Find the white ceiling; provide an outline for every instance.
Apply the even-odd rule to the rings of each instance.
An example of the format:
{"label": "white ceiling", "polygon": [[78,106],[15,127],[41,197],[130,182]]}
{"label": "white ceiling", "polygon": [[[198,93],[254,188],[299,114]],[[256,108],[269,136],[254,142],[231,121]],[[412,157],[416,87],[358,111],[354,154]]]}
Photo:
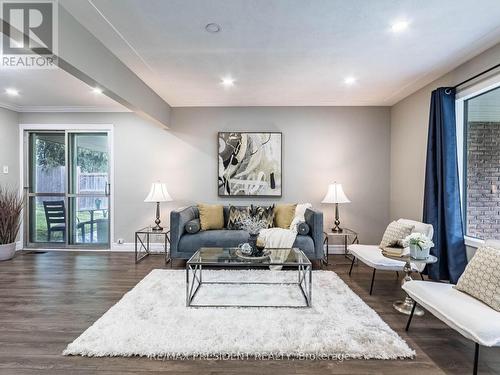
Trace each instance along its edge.
{"label": "white ceiling", "polygon": [[[59,69],[43,70],[13,69],[0,69],[0,106],[20,112],[52,111],[56,112],[87,111],[128,111],[127,109],[106,96],[93,93],[91,87],[66,72]],[[10,96],[4,92],[8,88],[14,88],[20,91],[18,96]]]}
{"label": "white ceiling", "polygon": [[[500,41],[500,0],[379,0],[375,1],[363,0],[168,0],[62,0],[59,2],[165,100],[172,106],[212,106],[391,105],[465,61]],[[410,20],[410,29],[400,34],[390,33],[390,23],[400,19]],[[218,83],[227,74],[237,79],[234,87],[226,90]],[[204,29],[205,25],[212,22],[220,24],[223,30],[217,34],[209,34]],[[343,81],[348,74],[358,77],[357,84],[347,88]]]}

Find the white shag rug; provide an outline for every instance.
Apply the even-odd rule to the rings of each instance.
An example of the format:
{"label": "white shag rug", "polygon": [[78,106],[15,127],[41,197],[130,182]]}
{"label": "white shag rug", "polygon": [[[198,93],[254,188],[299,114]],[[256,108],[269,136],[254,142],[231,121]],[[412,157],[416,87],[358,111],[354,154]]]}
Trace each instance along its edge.
{"label": "white shag rug", "polygon": [[[313,271],[312,308],[186,308],[185,285],[186,279],[184,270],[157,270],[152,271],[90,327],[64,350],[64,355],[103,356],[138,356],[174,358],[180,353],[185,357],[201,358],[207,355],[258,355],[278,354],[290,357],[319,356],[344,359],[389,359],[412,358],[416,354],[398,334],[394,331],[332,271]],[[303,304],[303,297],[297,286],[271,285],[227,285],[202,285],[196,297],[195,303],[247,303],[264,302],[270,305],[294,303]],[[255,280],[257,272],[259,280],[294,281],[298,273],[291,271],[246,270],[205,270],[203,276],[205,281],[212,279],[232,281]]]}

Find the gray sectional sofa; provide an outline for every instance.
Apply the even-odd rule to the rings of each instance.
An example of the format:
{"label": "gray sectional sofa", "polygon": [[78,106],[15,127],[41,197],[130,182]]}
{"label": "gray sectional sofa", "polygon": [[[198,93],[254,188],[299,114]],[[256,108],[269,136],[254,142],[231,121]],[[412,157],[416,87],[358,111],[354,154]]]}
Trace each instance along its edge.
{"label": "gray sectional sofa", "polygon": [[[172,211],[170,219],[171,254],[171,258],[188,259],[201,247],[235,247],[242,243],[247,242],[248,238],[248,233],[242,230],[212,230],[202,231],[192,234],[186,232],[185,225],[190,221],[199,218],[199,212],[197,206],[190,206]],[[323,258],[323,216],[322,212],[311,209],[307,209],[305,215],[305,219],[310,229],[308,235],[298,235],[293,246],[303,250],[310,260],[318,260]],[[227,225],[229,206],[224,206],[224,216],[225,222]]]}

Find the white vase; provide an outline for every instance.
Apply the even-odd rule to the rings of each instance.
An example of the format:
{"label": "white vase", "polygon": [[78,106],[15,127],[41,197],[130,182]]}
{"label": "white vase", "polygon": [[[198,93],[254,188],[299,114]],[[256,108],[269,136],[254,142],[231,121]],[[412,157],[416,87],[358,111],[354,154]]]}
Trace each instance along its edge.
{"label": "white vase", "polygon": [[422,249],[416,245],[410,244],[410,256],[415,259],[425,259],[429,257],[430,252],[430,248],[424,249]]}
{"label": "white vase", "polygon": [[9,260],[13,258],[15,253],[16,247],[16,242],[8,244],[0,245],[0,261]]}

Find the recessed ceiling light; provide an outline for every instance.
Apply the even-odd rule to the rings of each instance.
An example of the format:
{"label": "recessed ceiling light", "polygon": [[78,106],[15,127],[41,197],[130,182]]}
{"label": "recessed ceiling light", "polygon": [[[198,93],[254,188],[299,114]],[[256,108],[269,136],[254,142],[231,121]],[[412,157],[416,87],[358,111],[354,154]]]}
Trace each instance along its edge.
{"label": "recessed ceiling light", "polygon": [[206,31],[210,33],[217,33],[221,31],[221,26],[219,24],[215,23],[210,23],[205,26]]}
{"label": "recessed ceiling light", "polygon": [[395,33],[398,33],[403,31],[407,29],[409,25],[409,21],[405,20],[400,20],[393,23],[392,23],[391,27],[391,31]]}
{"label": "recessed ceiling light", "polygon": [[94,94],[102,94],[103,92],[103,90],[97,87],[95,88],[93,88],[92,91]]}
{"label": "recessed ceiling light", "polygon": [[16,89],[12,88],[8,88],[5,90],[6,94],[7,94],[11,96],[17,96],[19,95],[19,91]]}
{"label": "recessed ceiling light", "polygon": [[344,79],[344,83],[347,85],[352,85],[356,83],[357,81],[357,79],[356,78],[352,76],[349,76]]}
{"label": "recessed ceiling light", "polygon": [[226,77],[221,79],[221,84],[225,87],[230,87],[234,86],[235,80],[234,78],[230,77]]}

